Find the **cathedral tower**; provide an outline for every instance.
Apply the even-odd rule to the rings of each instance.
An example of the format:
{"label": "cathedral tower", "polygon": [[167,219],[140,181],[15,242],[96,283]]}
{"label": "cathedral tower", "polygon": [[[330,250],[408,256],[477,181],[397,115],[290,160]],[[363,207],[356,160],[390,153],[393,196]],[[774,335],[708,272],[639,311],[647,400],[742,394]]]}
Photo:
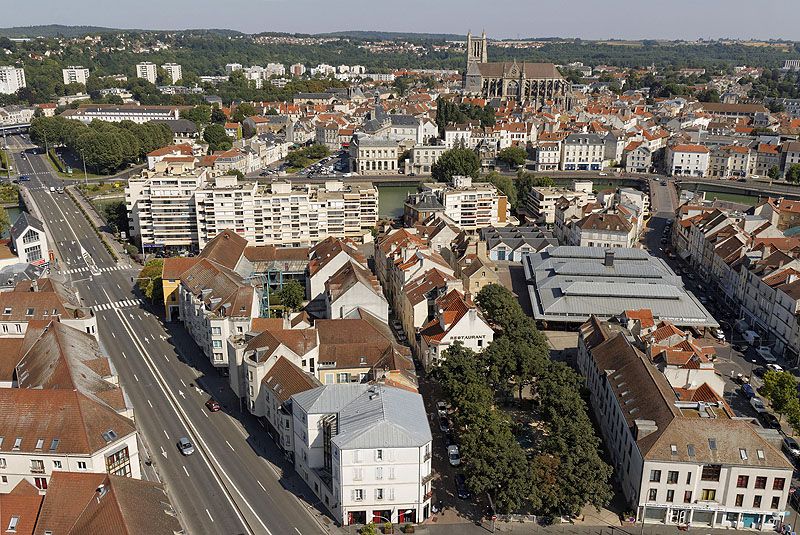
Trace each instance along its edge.
{"label": "cathedral tower", "polygon": [[467,67],[471,63],[488,63],[488,53],[487,38],[484,31],[480,39],[473,37],[470,31],[467,35]]}

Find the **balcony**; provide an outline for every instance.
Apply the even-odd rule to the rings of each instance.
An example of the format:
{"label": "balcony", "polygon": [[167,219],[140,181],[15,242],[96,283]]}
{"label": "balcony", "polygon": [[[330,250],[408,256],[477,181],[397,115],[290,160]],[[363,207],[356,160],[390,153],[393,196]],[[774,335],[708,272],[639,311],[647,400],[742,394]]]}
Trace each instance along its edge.
{"label": "balcony", "polygon": [[426,501],[432,498],[433,492],[434,491],[430,491],[424,494],[423,501]]}
{"label": "balcony", "polygon": [[45,468],[43,467],[31,467],[30,472],[33,474],[44,474],[45,472]]}
{"label": "balcony", "polygon": [[429,482],[434,478],[434,473],[432,472],[426,476],[422,478],[421,483],[422,485],[426,485]]}
{"label": "balcony", "polygon": [[423,461],[427,461],[431,459],[432,457],[432,453],[429,451],[424,454]]}

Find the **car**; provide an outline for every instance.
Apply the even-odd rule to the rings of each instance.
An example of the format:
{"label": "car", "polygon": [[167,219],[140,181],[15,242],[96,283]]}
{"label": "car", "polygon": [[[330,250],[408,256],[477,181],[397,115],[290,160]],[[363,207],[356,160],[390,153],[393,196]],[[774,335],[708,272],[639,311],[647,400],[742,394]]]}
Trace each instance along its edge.
{"label": "car", "polygon": [[662,245],[667,243],[669,241],[665,238],[661,238],[660,240],[660,244],[662,244]]}
{"label": "car", "polygon": [[768,412],[764,412],[759,414],[759,419],[763,427],[770,429],[781,430],[781,425],[777,418],[772,414]]}
{"label": "car", "polygon": [[178,440],[177,446],[182,455],[187,456],[192,455],[195,451],[194,447],[187,437],[183,437]]}
{"label": "car", "polygon": [[738,178],[737,181],[742,182],[747,182],[747,178],[741,177],[742,178]]}
{"label": "car", "polygon": [[750,399],[750,403],[752,407],[756,410],[756,412],[760,414],[766,412],[767,410],[761,398],[755,396]]}
{"label": "car", "polygon": [[767,369],[773,371],[777,372],[781,372],[785,370],[780,366],[780,365],[772,363],[768,363],[766,366]]}
{"label": "car", "polygon": [[667,182],[665,181],[661,181],[660,184],[662,186],[666,186],[667,184]]}
{"label": "car", "polygon": [[64,188],[59,186],[59,187],[56,188],[56,192],[59,194],[63,194],[64,192]]}
{"label": "car", "polygon": [[758,368],[754,368],[752,373],[757,377],[762,378],[765,374],[767,370],[767,368],[763,367],[756,367]]}
{"label": "car", "polygon": [[608,173],[604,172],[601,172],[597,174],[600,176],[608,176]]}
{"label": "car", "polygon": [[755,397],[755,392],[753,388],[750,384],[746,383],[742,385],[741,390],[744,397],[748,399],[751,399]]}
{"label": "car", "polygon": [[205,405],[209,410],[211,412],[216,412],[220,410],[221,408],[219,402],[212,398],[210,398],[206,401]]}
{"label": "car", "polygon": [[50,193],[55,193],[55,187],[51,186],[49,188]]}
{"label": "car", "polygon": [[465,476],[460,473],[456,474],[454,479],[458,498],[466,500],[471,498],[471,494],[467,488],[466,483]]}
{"label": "car", "polygon": [[459,449],[457,445],[454,444],[447,447],[448,459],[451,466],[457,466],[461,464],[461,461]]}
{"label": "car", "polygon": [[794,458],[800,457],[800,445],[797,440],[792,437],[784,437],[783,442],[783,449],[788,453]]}
{"label": "car", "polygon": [[725,342],[725,334],[721,329],[717,328],[712,328],[711,331],[712,336],[717,340],[721,342]]}
{"label": "car", "polygon": [[765,361],[769,363],[775,363],[777,359],[772,353],[770,347],[761,345],[756,348],[756,353]]}
{"label": "car", "polygon": [[30,181],[30,177],[26,175],[22,175],[18,177],[19,182],[25,182]]}
{"label": "car", "polygon": [[444,414],[446,415],[448,409],[448,405],[447,402],[441,400],[436,402],[436,407],[439,414]]}
{"label": "car", "polygon": [[696,275],[693,273],[686,273],[686,278],[690,280],[694,280],[696,279]]}
{"label": "car", "polygon": [[449,420],[446,415],[440,414],[439,415],[439,427],[441,431],[446,433],[450,431],[450,427]]}

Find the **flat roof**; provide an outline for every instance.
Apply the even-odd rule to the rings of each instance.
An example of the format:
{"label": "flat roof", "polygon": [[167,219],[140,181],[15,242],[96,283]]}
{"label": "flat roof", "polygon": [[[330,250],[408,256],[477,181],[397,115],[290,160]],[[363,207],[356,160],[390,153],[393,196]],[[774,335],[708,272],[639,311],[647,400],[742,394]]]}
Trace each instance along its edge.
{"label": "flat roof", "polygon": [[[523,256],[523,262],[534,319],[571,323],[583,323],[592,315],[602,318],[610,318],[630,309],[650,309],[656,321],[667,320],[677,326],[718,327],[718,323],[694,295],[686,290],[682,281],[662,259],[651,256],[643,249],[559,246]],[[610,266],[605,265],[605,256],[607,251],[614,255]]]}

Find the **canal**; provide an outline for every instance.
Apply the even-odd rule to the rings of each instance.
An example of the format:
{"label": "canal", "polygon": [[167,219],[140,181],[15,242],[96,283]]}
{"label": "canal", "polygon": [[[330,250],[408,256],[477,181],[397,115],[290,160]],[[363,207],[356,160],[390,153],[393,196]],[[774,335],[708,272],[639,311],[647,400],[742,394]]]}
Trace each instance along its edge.
{"label": "canal", "polygon": [[[18,207],[5,207],[5,210],[8,216],[9,220],[9,227],[15,223],[21,212],[20,208]],[[2,234],[1,238],[6,239],[10,237],[9,231],[10,229],[6,229]]]}
{"label": "canal", "polygon": [[742,204],[751,206],[755,206],[767,198],[766,197],[762,197],[746,195],[708,191],[701,187],[697,188],[693,188],[689,191],[695,192],[697,191],[705,193],[708,201],[718,200]]}
{"label": "canal", "polygon": [[417,192],[418,186],[400,186],[388,184],[377,184],[377,188],[379,193],[379,218],[395,218],[402,217],[403,213],[403,207],[408,194]]}

